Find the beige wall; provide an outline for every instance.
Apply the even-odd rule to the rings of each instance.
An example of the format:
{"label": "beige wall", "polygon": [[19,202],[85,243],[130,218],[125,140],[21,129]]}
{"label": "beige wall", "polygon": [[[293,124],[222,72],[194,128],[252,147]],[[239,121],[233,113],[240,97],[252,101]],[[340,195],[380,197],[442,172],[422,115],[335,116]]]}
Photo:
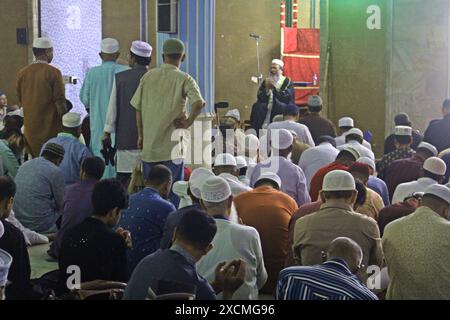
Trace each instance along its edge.
{"label": "beige wall", "polygon": [[267,76],[271,60],[280,57],[280,2],[272,0],[254,0],[250,1],[236,0],[216,0],[216,64],[215,68],[216,74],[216,101],[228,101],[234,107],[240,106],[243,119],[249,119],[252,105],[256,100],[257,85],[251,82],[251,77],[257,73],[256,54],[256,47],[255,40],[249,37],[249,33],[256,33],[265,38],[261,42],[261,63],[263,75]]}
{"label": "beige wall", "polygon": [[15,88],[16,75],[18,71],[28,63],[28,49],[26,45],[20,45],[16,43],[16,28],[27,27],[28,25],[28,19],[27,0],[1,0],[0,5],[0,19],[1,23],[0,36],[0,42],[2,49],[0,52],[0,89],[6,93],[10,106],[17,103]]}

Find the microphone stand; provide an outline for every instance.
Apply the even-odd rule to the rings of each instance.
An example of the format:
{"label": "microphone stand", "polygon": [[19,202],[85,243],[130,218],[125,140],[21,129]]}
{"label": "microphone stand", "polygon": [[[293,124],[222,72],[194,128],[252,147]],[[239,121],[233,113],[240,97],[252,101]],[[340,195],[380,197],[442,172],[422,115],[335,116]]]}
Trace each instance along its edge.
{"label": "microphone stand", "polygon": [[260,37],[258,36],[250,36],[255,39],[256,43],[256,47],[257,63],[257,84],[261,84],[263,77],[262,72],[261,74],[260,57],[260,46],[259,41],[260,43]]}

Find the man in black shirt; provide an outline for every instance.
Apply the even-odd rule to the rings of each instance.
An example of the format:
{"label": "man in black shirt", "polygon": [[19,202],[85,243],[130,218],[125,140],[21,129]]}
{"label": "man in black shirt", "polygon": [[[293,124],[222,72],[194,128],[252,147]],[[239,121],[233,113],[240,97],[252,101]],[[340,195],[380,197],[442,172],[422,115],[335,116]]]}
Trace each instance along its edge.
{"label": "man in black shirt", "polygon": [[[395,126],[405,126],[412,127],[412,123],[407,113],[399,113],[394,117]],[[386,138],[384,148],[384,153],[385,155],[390,153],[396,150],[395,141],[395,134],[392,134]],[[413,129],[412,132],[412,137],[413,141],[411,147],[414,150],[416,150],[422,141],[424,137],[422,136],[418,130]]]}
{"label": "man in black shirt", "polygon": [[7,176],[0,176],[0,220],[4,228],[4,233],[0,240],[0,249],[1,249],[9,253],[12,257],[13,261],[8,274],[8,281],[12,282],[6,289],[6,296],[7,300],[22,300],[30,298],[31,291],[30,278],[31,270],[29,257],[25,240],[21,231],[6,220],[10,215],[12,208],[16,191],[16,186],[13,180]]}
{"label": "man in black shirt", "polygon": [[96,184],[92,197],[92,203],[94,210],[94,214],[79,225],[68,231],[64,237],[60,251],[59,264],[61,275],[62,285],[68,288],[76,283],[67,280],[78,267],[80,272],[81,283],[97,280],[127,282],[127,276],[126,269],[127,265],[126,254],[127,246],[131,248],[131,238],[130,233],[122,229],[118,229],[116,233],[112,230],[117,224],[121,216],[121,211],[128,207],[128,195],[120,182],[116,180],[105,180]]}

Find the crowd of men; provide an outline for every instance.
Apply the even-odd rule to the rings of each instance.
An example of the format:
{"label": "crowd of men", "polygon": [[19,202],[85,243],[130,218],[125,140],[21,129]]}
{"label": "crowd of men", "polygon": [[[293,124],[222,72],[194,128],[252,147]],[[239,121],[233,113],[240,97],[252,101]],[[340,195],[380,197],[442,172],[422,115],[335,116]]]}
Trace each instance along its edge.
{"label": "crowd of men", "polygon": [[[242,131],[240,111],[231,109],[221,120],[215,137],[212,170],[206,167],[187,168],[185,139],[173,140],[175,130],[184,132],[192,126],[206,104],[196,81],[179,69],[185,58],[184,44],[176,39],[168,39],[163,46],[163,64],[151,70],[152,48],[147,42],[135,41],[130,48],[129,66],[119,64],[119,43],[111,37],[102,41],[100,66],[89,69],[79,97],[89,113],[90,133],[84,134],[85,119],[68,108],[61,71],[52,66],[53,46],[48,38],[37,38],[33,44],[34,62],[20,71],[17,77],[18,106],[9,107],[4,93],[0,92],[0,105],[3,121],[0,144],[0,300],[42,299],[47,289],[59,297],[69,297],[76,284],[71,282],[72,272],[79,271],[81,284],[96,283],[123,288],[123,299],[220,299],[251,300],[270,298],[294,300],[450,299],[450,185],[446,185],[450,174],[450,100],[443,102],[443,119],[432,121],[424,136],[414,129],[406,113],[395,116],[395,132],[385,140],[385,154],[377,160],[371,145],[371,135],[358,128],[351,117],[340,118],[337,132],[334,124],[321,115],[323,104],[320,96],[311,96],[306,107],[295,105],[292,83],[283,73],[283,60],[273,60],[269,77],[260,86],[250,122],[257,135]],[[33,265],[28,253],[28,246],[48,244],[47,258],[57,262],[59,268],[38,279],[30,279]],[[138,163],[142,163],[142,185],[139,181]]]}

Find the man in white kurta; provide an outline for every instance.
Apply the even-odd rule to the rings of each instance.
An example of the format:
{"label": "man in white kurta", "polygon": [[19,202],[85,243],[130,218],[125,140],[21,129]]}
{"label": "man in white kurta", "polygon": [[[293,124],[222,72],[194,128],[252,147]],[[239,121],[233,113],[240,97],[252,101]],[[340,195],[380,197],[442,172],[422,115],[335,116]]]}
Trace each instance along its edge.
{"label": "man in white kurta", "polygon": [[357,150],[361,157],[367,157],[373,160],[375,160],[375,156],[373,152],[369,149],[363,146],[363,140],[364,135],[363,133],[360,129],[354,128],[350,130],[349,130],[346,135],[346,144],[337,147],[337,149],[341,151],[347,148],[347,147],[351,147]]}
{"label": "man in white kurta", "polygon": [[[335,138],[336,144],[337,147],[341,146],[345,144],[346,144],[346,137],[348,133],[348,131],[354,128],[354,121],[352,118],[348,117],[344,117],[339,120],[339,128],[341,135]],[[364,140],[363,141],[362,145],[367,148],[367,149],[372,150],[372,146],[371,145],[368,141]]]}

